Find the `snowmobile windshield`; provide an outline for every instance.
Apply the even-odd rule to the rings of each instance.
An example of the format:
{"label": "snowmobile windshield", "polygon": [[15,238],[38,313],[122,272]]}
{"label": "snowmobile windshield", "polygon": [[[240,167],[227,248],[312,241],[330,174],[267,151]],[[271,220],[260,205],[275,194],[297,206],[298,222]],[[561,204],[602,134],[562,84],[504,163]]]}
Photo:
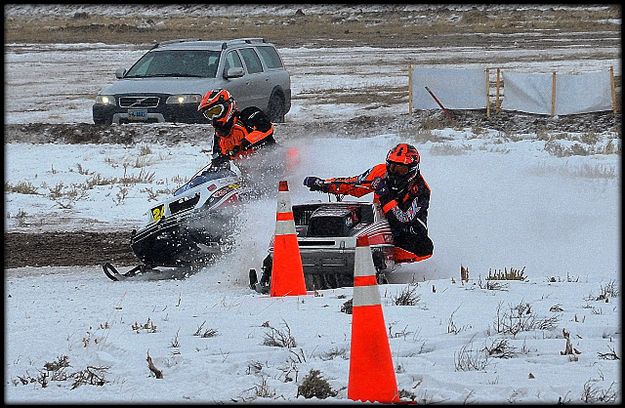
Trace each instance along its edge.
{"label": "snowmobile windshield", "polygon": [[213,168],[209,168],[208,170],[201,173],[196,176],[189,181],[174,192],[174,196],[179,195],[188,190],[202,184],[212,181],[220,179],[234,177],[238,175],[231,170],[226,168],[221,168],[217,169]]}

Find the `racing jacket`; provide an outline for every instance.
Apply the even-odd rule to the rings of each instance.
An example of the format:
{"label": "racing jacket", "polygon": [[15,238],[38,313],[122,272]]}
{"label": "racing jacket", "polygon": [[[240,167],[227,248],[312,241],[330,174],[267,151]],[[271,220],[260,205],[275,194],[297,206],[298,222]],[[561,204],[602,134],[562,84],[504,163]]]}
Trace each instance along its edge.
{"label": "racing jacket", "polygon": [[429,206],[431,191],[427,183],[419,170],[415,177],[402,192],[396,195],[386,188],[381,188],[387,175],[386,164],[382,163],[369,169],[360,175],[352,177],[340,178],[331,178],[324,180],[325,188],[329,193],[344,194],[359,197],[374,191],[374,202],[379,202],[396,239],[401,243],[409,243],[416,240],[421,240],[427,238],[427,214]]}
{"label": "racing jacket", "polygon": [[213,160],[220,160],[234,159],[251,154],[255,150],[263,146],[276,143],[273,137],[274,128],[272,124],[261,110],[257,108],[251,107],[236,113],[225,127],[215,126],[215,131],[213,139]]}

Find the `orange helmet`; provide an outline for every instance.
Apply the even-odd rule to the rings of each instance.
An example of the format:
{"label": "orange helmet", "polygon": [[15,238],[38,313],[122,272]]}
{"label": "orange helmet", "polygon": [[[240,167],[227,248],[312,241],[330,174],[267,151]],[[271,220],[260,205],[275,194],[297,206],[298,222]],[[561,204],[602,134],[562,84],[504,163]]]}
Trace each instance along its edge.
{"label": "orange helmet", "polygon": [[236,103],[230,92],[224,89],[215,89],[207,92],[203,97],[199,105],[197,110],[201,112],[208,119],[212,120],[213,125],[224,126],[230,121],[236,110]]}
{"label": "orange helmet", "polygon": [[414,178],[419,171],[420,155],[418,151],[414,146],[405,143],[401,143],[390,149],[386,157],[387,169],[387,180],[389,188],[396,192],[403,190]]}

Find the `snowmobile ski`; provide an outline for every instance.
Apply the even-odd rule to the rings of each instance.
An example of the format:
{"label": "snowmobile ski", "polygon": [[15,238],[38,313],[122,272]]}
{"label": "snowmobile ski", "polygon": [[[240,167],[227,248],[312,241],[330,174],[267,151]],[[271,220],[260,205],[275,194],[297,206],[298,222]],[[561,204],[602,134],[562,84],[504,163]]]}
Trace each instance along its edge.
{"label": "snowmobile ski", "polygon": [[136,276],[137,272],[144,268],[144,265],[139,265],[133,268],[127,272],[123,274],[118,271],[112,264],[107,262],[108,263],[103,264],[102,267],[105,274],[108,278],[114,281],[121,281],[131,277]]}
{"label": "snowmobile ski", "polygon": [[270,290],[270,287],[268,283],[263,281],[259,282],[255,268],[251,268],[249,272],[249,285],[251,289],[261,294],[268,294]]}
{"label": "snowmobile ski", "polygon": [[188,266],[153,268],[148,267],[145,265],[139,265],[131,269],[125,273],[120,273],[111,263],[105,263],[102,266],[104,272],[108,278],[114,281],[141,280],[154,280],[177,279],[184,279],[198,272],[201,268],[198,266],[194,267]]}

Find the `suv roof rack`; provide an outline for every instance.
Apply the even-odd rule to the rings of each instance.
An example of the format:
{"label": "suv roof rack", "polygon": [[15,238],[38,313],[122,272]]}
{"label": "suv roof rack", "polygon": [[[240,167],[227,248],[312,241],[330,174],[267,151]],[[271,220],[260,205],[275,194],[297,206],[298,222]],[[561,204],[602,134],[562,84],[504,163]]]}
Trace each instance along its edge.
{"label": "suv roof rack", "polygon": [[158,42],[150,49],[152,49],[156,48],[160,46],[170,44],[183,42],[194,41],[201,41],[201,39],[199,38],[190,38],[186,39],[183,39],[169,40]]}
{"label": "suv roof rack", "polygon": [[264,43],[266,42],[264,38],[258,37],[250,37],[248,38],[242,38],[225,41],[222,44],[222,49],[226,49],[228,46],[237,44],[242,43],[250,44],[253,43]]}

